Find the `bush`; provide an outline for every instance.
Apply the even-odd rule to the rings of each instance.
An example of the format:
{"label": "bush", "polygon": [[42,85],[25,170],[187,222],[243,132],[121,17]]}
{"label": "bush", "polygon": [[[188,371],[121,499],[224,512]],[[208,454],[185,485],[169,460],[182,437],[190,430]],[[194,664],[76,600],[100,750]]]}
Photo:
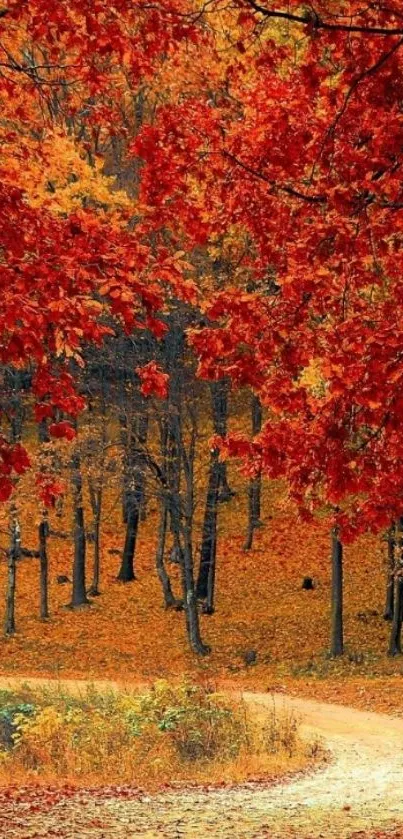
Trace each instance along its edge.
{"label": "bush", "polygon": [[35,706],[31,703],[18,700],[6,692],[1,692],[0,699],[0,750],[8,751],[13,748],[18,729],[19,721],[32,716],[35,712]]}
{"label": "bush", "polygon": [[183,683],[178,687],[172,687],[167,682],[162,681],[156,683],[151,690],[140,698],[135,711],[129,714],[130,723],[140,733],[142,725],[147,724],[153,726],[169,740],[179,759],[183,761],[210,761],[218,758],[223,761],[233,757],[239,752],[245,736],[243,721],[239,715],[225,703],[221,697],[199,686]]}
{"label": "bush", "polygon": [[184,682],[175,687],[161,680],[145,693],[99,693],[93,689],[78,697],[47,690],[23,699],[0,695],[0,755],[3,772],[55,779],[59,778],[92,782],[151,784],[171,781],[212,779],[214,766],[220,779],[241,779],[255,772],[261,774],[273,765],[273,755],[287,756],[288,762],[298,751],[297,721],[290,715],[277,716],[275,709],[261,725],[252,721],[243,703],[231,704],[229,700],[203,687]]}

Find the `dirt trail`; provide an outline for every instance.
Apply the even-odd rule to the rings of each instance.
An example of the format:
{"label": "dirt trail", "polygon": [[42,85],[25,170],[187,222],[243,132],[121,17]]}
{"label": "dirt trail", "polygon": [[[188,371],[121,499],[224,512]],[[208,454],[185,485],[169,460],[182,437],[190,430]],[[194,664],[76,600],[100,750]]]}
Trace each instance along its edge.
{"label": "dirt trail", "polygon": [[[279,695],[243,693],[244,699],[260,713],[272,707],[274,701],[278,709],[293,708],[301,721],[301,733],[307,737],[319,737],[332,755],[332,762],[313,773],[284,784],[265,788],[256,786],[200,792],[168,792],[154,796],[121,800],[114,798],[93,800],[83,797],[79,807],[74,799],[59,802],[47,813],[25,815],[16,804],[14,826],[4,835],[7,839],[54,836],[72,839],[127,839],[134,836],[149,839],[200,839],[210,836],[214,839],[271,839],[279,837],[321,837],[342,839],[357,831],[403,823],[403,720],[376,713],[369,713],[341,706]],[[61,684],[74,692],[86,687],[85,683],[65,680]],[[0,687],[16,686],[19,680],[0,678]],[[119,687],[118,683],[96,682],[97,687]],[[29,684],[49,684],[47,680],[28,679]],[[48,829],[54,829],[56,824],[58,833],[47,833]]]}

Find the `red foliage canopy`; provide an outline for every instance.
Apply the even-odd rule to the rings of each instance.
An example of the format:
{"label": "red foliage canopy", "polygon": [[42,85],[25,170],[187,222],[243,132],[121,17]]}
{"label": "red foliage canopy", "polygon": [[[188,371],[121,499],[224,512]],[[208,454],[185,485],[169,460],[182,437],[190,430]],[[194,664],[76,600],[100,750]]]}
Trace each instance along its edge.
{"label": "red foliage canopy", "polygon": [[[403,3],[365,5],[353,2],[316,3],[316,11],[301,12],[301,3],[291,1],[282,12],[278,5],[244,0],[239,18],[241,50],[229,62],[221,90],[188,99],[174,108],[161,107],[156,124],[145,130],[134,147],[147,163],[143,176],[144,196],[154,209],[155,225],[179,218],[190,246],[217,241],[230,228],[243,231],[250,244],[244,257],[255,290],[243,294],[227,288],[206,309],[211,323],[192,338],[200,357],[200,374],[213,378],[224,374],[253,386],[269,410],[268,422],[248,451],[270,475],[286,474],[294,497],[306,515],[324,504],[337,516],[347,538],[368,527],[377,529],[401,513],[403,506],[402,290],[403,128],[401,105],[403,98]],[[239,454],[239,441],[228,441],[229,450]],[[249,46],[259,31],[260,45]],[[198,183],[198,193],[189,185]]]}

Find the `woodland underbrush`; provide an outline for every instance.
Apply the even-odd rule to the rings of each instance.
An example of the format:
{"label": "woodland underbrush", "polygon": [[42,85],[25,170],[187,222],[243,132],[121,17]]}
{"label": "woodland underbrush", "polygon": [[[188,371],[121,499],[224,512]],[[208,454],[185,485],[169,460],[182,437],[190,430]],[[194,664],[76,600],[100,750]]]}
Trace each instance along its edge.
{"label": "woodland underbrush", "polygon": [[69,782],[81,785],[128,784],[144,789],[158,788],[162,785],[184,783],[234,783],[276,777],[306,768],[322,755],[320,744],[302,742],[298,732],[298,720],[292,713],[276,709],[260,714],[253,713],[241,700],[235,702],[207,688],[186,682],[174,686],[160,680],[143,693],[100,692],[90,687],[81,695],[75,695],[51,688],[33,692],[29,687],[16,693],[5,691],[0,692],[0,783]]}

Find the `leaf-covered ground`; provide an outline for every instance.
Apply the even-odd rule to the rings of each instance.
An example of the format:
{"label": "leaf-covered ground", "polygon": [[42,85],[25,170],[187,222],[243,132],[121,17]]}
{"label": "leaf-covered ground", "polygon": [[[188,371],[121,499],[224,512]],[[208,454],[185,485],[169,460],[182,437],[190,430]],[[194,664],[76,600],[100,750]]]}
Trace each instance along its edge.
{"label": "leaf-covered ground", "polygon": [[[154,557],[157,525],[156,502],[150,499],[148,520],[141,529],[137,555],[137,581],[127,585],[115,582],[120,556],[109,552],[121,549],[124,535],[119,506],[113,493],[107,500],[103,533],[101,597],[94,599],[91,606],[74,611],[65,608],[70,599],[70,585],[57,585],[57,574],[71,575],[72,547],[68,540],[51,540],[50,621],[38,620],[39,577],[37,560],[20,560],[17,585],[17,636],[0,640],[0,673],[17,674],[145,681],[186,672],[202,678],[264,689],[274,687],[384,711],[401,712],[401,661],[385,657],[389,627],[382,618],[385,586],[385,545],[370,536],[345,549],[345,626],[347,649],[344,661],[332,662],[327,658],[330,578],[328,533],[319,525],[310,528],[297,523],[292,512],[284,508],[281,490],[275,485],[265,487],[263,506],[264,528],[257,532],[255,550],[245,554],[242,549],[245,525],[245,483],[235,476],[232,481],[239,493],[233,502],[221,506],[216,614],[202,617],[202,631],[214,651],[208,659],[197,661],[190,655],[185,638],[183,614],[163,610],[161,593],[154,567]],[[24,509],[24,544],[36,547],[36,503],[28,499]],[[301,586],[304,575],[314,576],[315,590],[305,592]],[[257,665],[248,668],[243,657],[250,650],[257,651]],[[3,600],[6,567],[3,560],[0,564],[0,604]],[[178,592],[178,566],[168,565],[175,587]],[[57,527],[68,527],[67,516]]]}

